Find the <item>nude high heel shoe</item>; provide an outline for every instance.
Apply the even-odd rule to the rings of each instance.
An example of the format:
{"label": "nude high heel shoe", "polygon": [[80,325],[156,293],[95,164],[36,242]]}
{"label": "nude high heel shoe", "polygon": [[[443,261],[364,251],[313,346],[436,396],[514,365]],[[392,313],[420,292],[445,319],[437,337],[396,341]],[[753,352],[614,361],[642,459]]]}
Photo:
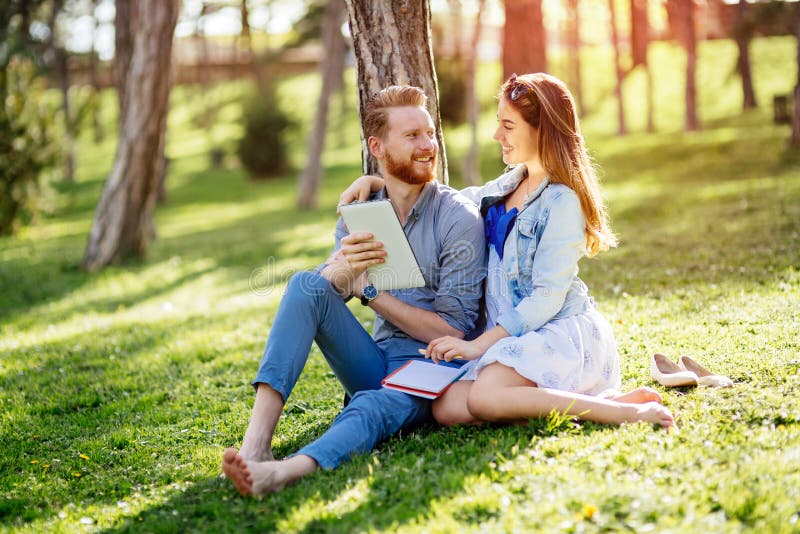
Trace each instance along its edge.
{"label": "nude high heel shoe", "polygon": [[708,370],[688,356],[680,356],[680,368],[693,373],[697,376],[697,381],[699,385],[713,387],[732,387],[733,383],[731,379],[725,376],[713,374]]}
{"label": "nude high heel shoe", "polygon": [[696,386],[699,382],[699,377],[695,372],[682,368],[663,354],[654,353],[651,363],[651,376],[655,381],[664,386],[669,387]]}

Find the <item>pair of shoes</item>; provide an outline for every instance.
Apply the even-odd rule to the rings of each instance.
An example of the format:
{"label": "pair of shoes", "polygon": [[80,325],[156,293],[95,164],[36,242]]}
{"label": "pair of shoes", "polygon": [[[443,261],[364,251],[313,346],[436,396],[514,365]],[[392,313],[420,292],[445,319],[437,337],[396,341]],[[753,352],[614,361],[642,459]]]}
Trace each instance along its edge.
{"label": "pair of shoes", "polygon": [[651,377],[658,383],[667,387],[695,386],[700,385],[714,387],[732,387],[733,383],[730,378],[712,373],[688,356],[682,356],[677,364],[661,353],[654,353],[651,363]]}

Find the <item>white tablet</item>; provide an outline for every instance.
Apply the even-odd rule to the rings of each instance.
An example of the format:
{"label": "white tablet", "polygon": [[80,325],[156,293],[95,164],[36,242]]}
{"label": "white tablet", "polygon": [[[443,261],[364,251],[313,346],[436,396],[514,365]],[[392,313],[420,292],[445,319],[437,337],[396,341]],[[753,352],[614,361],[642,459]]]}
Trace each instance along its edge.
{"label": "white tablet", "polygon": [[386,199],[349,204],[340,207],[340,212],[349,233],[367,232],[372,233],[376,241],[382,242],[387,253],[384,263],[368,267],[368,279],[379,290],[388,290],[421,287],[425,287],[425,280],[390,200]]}

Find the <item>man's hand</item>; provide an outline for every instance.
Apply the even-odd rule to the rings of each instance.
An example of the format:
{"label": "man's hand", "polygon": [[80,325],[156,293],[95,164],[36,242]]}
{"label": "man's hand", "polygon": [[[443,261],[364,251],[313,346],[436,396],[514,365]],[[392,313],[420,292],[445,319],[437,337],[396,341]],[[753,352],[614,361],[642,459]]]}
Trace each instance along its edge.
{"label": "man's hand", "polygon": [[383,248],[383,243],[372,241],[374,236],[369,233],[355,233],[341,239],[341,248],[328,259],[328,264],[322,272],[322,276],[328,279],[331,283],[344,298],[353,295],[359,297],[362,288],[368,283],[365,274],[368,267],[385,261],[386,252]]}
{"label": "man's hand", "polygon": [[342,238],[340,249],[345,259],[348,263],[353,274],[353,279],[358,277],[367,270],[370,266],[384,262],[386,254],[383,243],[375,241],[373,241],[374,235],[367,232],[354,233]]}

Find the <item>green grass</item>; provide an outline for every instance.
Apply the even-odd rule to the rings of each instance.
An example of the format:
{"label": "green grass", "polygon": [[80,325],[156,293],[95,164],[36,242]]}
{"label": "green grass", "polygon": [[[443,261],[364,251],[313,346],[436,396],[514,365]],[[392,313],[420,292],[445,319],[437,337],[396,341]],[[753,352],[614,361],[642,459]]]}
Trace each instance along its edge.
{"label": "green grass", "polygon": [[[430,425],[393,439],[335,471],[316,473],[280,494],[257,500],[242,499],[218,474],[222,449],[241,440],[252,401],[251,380],[287,277],[322,260],[331,245],[337,194],[360,171],[358,129],[351,100],[347,118],[334,116],[319,210],[299,213],[294,210],[294,175],[259,183],[248,181],[231,156],[219,171],[207,168],[209,147],[233,149],[243,85],[230,83],[203,95],[195,88],[175,89],[169,123],[169,202],[157,209],[158,236],[147,258],[90,275],[78,270],[95,205],[113,158],[114,139],[93,147],[88,131],[80,142],[78,183],[54,185],[53,213],[0,244],[0,531],[229,531],[300,532],[407,531],[411,532],[544,531],[800,532],[800,369],[798,343],[800,288],[800,157],[787,149],[788,129],[771,124],[771,94],[790,90],[794,78],[794,41],[764,38],[753,46],[760,109],[741,115],[737,81],[728,77],[736,49],[728,42],[703,43],[700,48],[701,132],[682,134],[682,55],[669,45],[658,45],[657,134],[617,138],[607,50],[586,50],[594,58],[584,132],[602,171],[613,222],[622,244],[618,249],[582,264],[582,275],[614,328],[620,349],[624,387],[649,384],[648,361],[654,351],[690,355],[737,382],[732,390],[687,389],[661,390],[682,431],[674,436],[641,424],[618,427],[574,423],[555,417],[526,426],[441,429]],[[342,391],[316,348],[278,426],[275,453],[284,456],[320,434],[337,414]],[[488,139],[495,121],[490,98],[497,84],[497,66],[484,67],[481,88],[488,107],[482,119],[484,176],[493,177],[501,171],[496,148]],[[462,127],[445,130],[454,184],[466,148],[467,130]],[[643,130],[639,79],[634,75],[625,86],[632,130]],[[311,75],[286,80],[280,90],[285,103],[319,85]],[[294,131],[293,161],[302,165],[306,129]],[[203,102],[217,110],[211,129],[197,126]],[[314,106],[294,106],[295,117],[306,125]],[[105,94],[108,125],[113,124],[113,95]],[[366,326],[371,320],[359,305],[353,307]]]}

